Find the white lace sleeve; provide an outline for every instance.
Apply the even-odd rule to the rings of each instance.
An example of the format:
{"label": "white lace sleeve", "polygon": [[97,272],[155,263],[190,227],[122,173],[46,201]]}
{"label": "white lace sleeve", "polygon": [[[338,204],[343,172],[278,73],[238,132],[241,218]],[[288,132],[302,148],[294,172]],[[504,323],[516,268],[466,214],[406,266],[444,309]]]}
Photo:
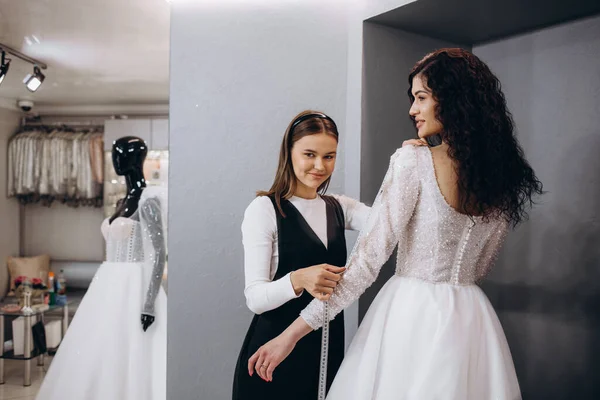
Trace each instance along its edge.
{"label": "white lace sleeve", "polygon": [[503,220],[499,224],[497,229],[491,236],[489,240],[485,245],[483,249],[481,260],[479,263],[477,270],[476,282],[480,282],[485,278],[496,263],[504,242],[507,236],[509,229],[509,225],[507,221]]}
{"label": "white lace sleeve", "polygon": [[[382,266],[388,259],[399,241],[413,213],[419,195],[420,187],[418,178],[417,157],[415,146],[408,146],[400,149],[391,157],[390,165],[374,203],[364,228],[361,232],[346,264],[347,270],[328,302],[329,306],[329,320],[333,319],[338,313],[351,304],[374,282]],[[301,317],[315,330],[323,326],[323,302],[315,298],[301,313]]]}
{"label": "white lace sleeve", "polygon": [[145,262],[151,264],[151,273],[143,306],[142,313],[154,316],[154,303],[160,289],[163,274],[166,262],[167,247],[166,236],[166,210],[163,209],[166,207],[166,198],[151,195],[140,200],[140,221],[142,225],[142,231],[144,247]]}

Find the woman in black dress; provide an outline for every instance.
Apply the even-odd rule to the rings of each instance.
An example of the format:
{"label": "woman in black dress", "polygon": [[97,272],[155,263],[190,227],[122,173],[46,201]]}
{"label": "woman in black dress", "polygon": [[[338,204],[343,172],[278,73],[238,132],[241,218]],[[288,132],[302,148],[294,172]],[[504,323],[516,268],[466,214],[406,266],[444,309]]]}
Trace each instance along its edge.
{"label": "woman in black dress", "polygon": [[[315,331],[308,335],[278,368],[273,381],[267,383],[257,375],[260,369],[268,370],[269,366],[259,360],[256,371],[248,371],[248,359],[263,345],[281,333],[314,298],[328,299],[344,271],[346,256],[345,229],[360,230],[368,215],[369,208],[363,204],[344,196],[327,196],[323,194],[328,187],[335,165],[338,140],[337,126],[331,118],[321,112],[305,111],[296,116],[289,125],[282,142],[278,169],[270,191],[260,192],[246,210],[242,227],[245,256],[246,296],[248,306],[255,314],[245,338],[237,363],[233,386],[233,400],[304,400],[317,398],[321,344],[321,330]],[[344,319],[341,313],[330,323],[330,341],[328,357],[327,388],[331,383],[342,361],[344,352]]]}

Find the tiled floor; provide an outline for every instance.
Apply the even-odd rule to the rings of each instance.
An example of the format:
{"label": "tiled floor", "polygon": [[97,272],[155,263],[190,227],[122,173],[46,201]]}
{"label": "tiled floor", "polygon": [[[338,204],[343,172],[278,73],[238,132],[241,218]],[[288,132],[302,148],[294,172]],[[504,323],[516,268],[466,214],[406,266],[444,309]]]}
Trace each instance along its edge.
{"label": "tiled floor", "polygon": [[22,361],[10,360],[5,360],[5,383],[0,385],[0,400],[34,400],[38,390],[43,380],[45,373],[44,371],[48,369],[50,359],[46,358],[44,367],[38,366],[36,361],[32,361],[31,376],[31,386],[27,387],[23,386],[23,365]]}

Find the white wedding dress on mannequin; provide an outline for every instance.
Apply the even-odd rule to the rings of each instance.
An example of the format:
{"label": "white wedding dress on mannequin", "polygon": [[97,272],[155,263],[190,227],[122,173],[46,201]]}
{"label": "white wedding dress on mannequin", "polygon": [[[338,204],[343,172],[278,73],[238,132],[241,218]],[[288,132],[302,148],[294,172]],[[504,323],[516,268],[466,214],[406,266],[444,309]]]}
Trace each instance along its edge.
{"label": "white wedding dress on mannequin", "polygon": [[[161,286],[163,264],[157,262],[157,252],[166,250],[166,220],[167,198],[165,189],[147,186],[142,193],[137,211],[129,218],[117,217],[110,225],[108,219],[104,220],[101,229],[106,242],[106,261],[99,268],[83,299],[42,384],[35,400],[166,400],[166,352],[167,300],[165,291]],[[141,313],[153,315],[156,319],[144,333],[141,322]]]}

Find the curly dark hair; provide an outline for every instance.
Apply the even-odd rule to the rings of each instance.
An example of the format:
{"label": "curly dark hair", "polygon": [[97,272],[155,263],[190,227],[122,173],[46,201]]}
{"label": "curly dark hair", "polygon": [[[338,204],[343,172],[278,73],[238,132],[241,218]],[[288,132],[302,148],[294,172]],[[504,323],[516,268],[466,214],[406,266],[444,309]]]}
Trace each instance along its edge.
{"label": "curly dark hair", "polygon": [[414,66],[409,75],[409,100],[414,103],[412,92],[413,77],[419,76],[431,91],[437,103],[435,110],[436,116],[443,126],[440,138],[449,145],[448,155],[457,162],[458,187],[461,211],[469,215],[482,215],[484,220],[503,218],[514,227],[528,218],[526,207],[534,205],[533,196],[543,193],[542,184],[525,158],[522,149],[515,136],[514,123],[499,81],[486,64],[470,52],[459,48],[443,48],[427,55]]}

